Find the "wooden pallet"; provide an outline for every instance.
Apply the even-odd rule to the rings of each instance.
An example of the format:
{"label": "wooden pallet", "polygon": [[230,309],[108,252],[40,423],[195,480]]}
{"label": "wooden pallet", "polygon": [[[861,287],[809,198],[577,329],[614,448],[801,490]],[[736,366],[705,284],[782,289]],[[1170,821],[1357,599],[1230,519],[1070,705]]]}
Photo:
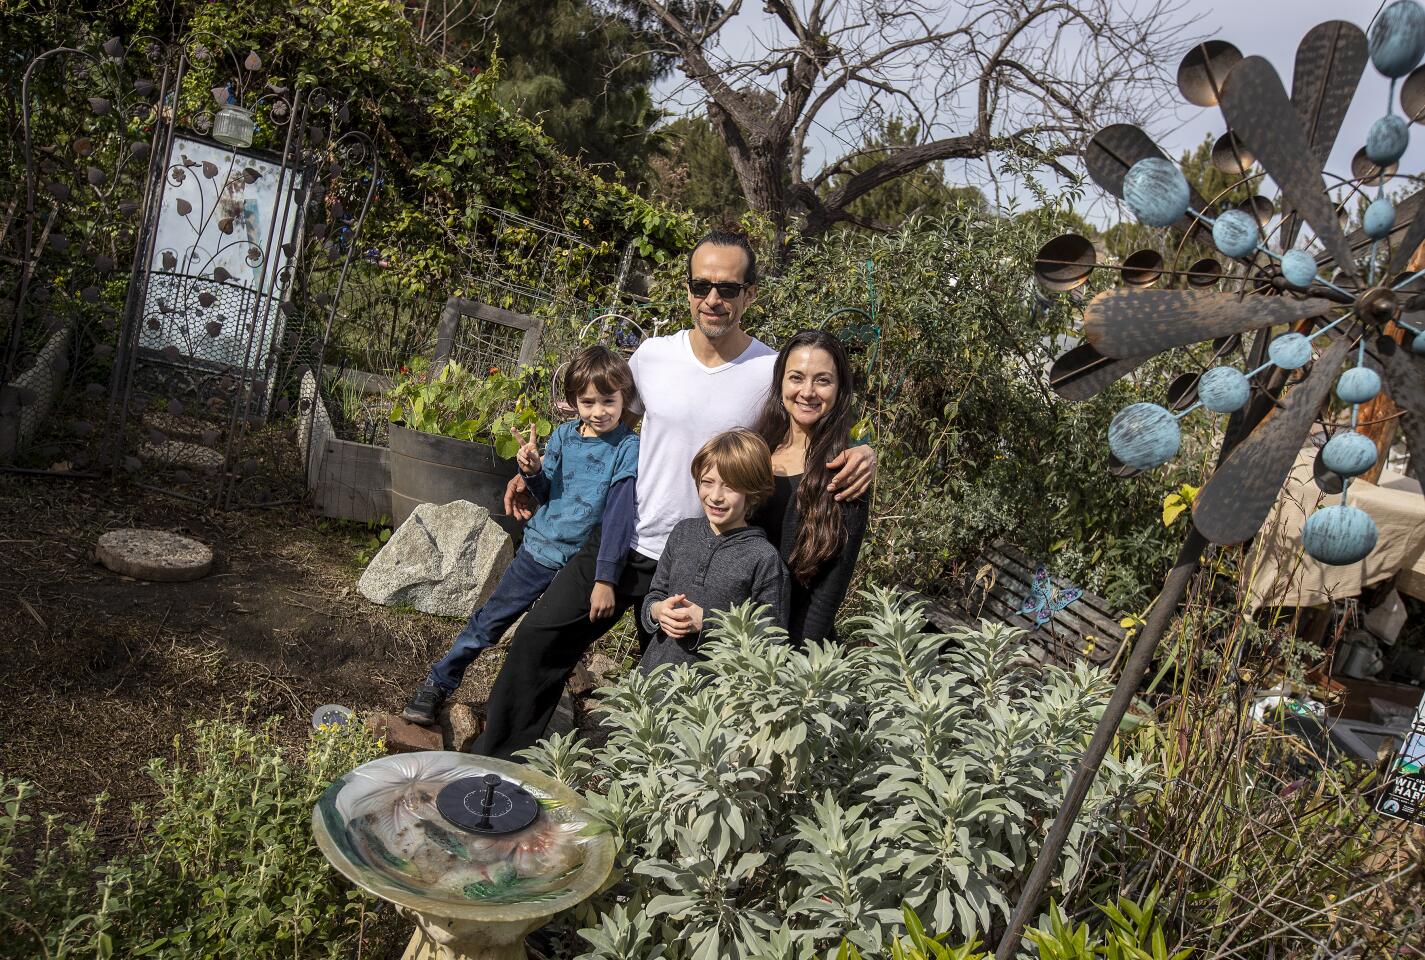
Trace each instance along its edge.
{"label": "wooden pallet", "polygon": [[916,598],[926,602],[926,616],[937,629],[947,630],[954,626],[974,625],[983,618],[1026,630],[1025,642],[1033,648],[1038,659],[1068,667],[1079,659],[1102,667],[1113,661],[1124,641],[1126,631],[1118,624],[1121,617],[1101,598],[1086,591],[1081,598],[1057,612],[1043,625],[1036,624],[1033,618],[1019,612],[1030,596],[1035,562],[1004,543],[987,548],[975,564],[973,577],[959,592],[958,598]]}

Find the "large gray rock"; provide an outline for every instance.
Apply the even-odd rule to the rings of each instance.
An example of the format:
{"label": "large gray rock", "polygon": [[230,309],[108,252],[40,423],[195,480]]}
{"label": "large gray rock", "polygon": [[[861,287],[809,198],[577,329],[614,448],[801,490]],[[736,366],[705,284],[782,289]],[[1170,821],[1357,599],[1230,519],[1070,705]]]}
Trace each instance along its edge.
{"label": "large gray rock", "polygon": [[358,590],[368,599],[384,605],[403,605],[436,615],[465,618],[487,600],[512,557],[510,536],[491,518],[488,510],[467,501],[456,501],[445,505],[420,504],[372,560],[358,582]]}

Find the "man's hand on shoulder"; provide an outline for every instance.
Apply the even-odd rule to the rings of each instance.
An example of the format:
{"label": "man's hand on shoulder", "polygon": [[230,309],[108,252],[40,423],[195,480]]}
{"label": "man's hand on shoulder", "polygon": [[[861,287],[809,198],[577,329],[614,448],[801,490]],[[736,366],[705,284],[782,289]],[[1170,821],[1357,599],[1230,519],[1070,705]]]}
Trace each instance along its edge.
{"label": "man's hand on shoulder", "polygon": [[825,465],[834,473],[828,487],[835,492],[835,499],[842,502],[858,499],[869,491],[877,472],[877,455],[869,445],[864,444],[848,448]]}

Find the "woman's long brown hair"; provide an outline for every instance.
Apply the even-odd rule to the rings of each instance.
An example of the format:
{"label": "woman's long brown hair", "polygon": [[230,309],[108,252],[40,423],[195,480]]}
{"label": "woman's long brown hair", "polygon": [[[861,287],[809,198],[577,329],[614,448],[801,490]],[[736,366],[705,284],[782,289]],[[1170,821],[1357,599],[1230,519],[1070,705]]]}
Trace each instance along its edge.
{"label": "woman's long brown hair", "polygon": [[783,382],[788,358],[794,351],[808,347],[825,351],[832,357],[837,379],[837,397],[830,409],[813,426],[809,440],[804,471],[797,494],[798,526],[795,545],[789,564],[792,575],[805,586],[845,546],[846,534],[842,508],[828,488],[831,472],[824,465],[846,449],[853,420],[853,377],[844,349],[835,337],[821,330],[809,329],[798,332],[782,347],[775,364],[772,387],[754,429],[774,451],[787,440],[791,428],[790,417],[783,403]]}

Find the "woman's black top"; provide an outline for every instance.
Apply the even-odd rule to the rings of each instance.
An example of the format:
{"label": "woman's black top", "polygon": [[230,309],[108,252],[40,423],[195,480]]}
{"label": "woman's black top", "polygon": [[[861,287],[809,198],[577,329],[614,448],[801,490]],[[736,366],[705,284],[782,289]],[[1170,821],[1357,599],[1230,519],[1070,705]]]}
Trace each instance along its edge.
{"label": "woman's black top", "polygon": [[[827,562],[806,585],[792,575],[788,622],[789,640],[798,646],[808,640],[833,639],[836,614],[848,589],[868,521],[868,499],[862,498],[841,504],[846,537],[842,551]],[[790,564],[799,524],[796,496],[802,475],[790,476],[774,476],[774,492],[749,521],[764,529],[768,539],[777,549],[784,563]]]}

